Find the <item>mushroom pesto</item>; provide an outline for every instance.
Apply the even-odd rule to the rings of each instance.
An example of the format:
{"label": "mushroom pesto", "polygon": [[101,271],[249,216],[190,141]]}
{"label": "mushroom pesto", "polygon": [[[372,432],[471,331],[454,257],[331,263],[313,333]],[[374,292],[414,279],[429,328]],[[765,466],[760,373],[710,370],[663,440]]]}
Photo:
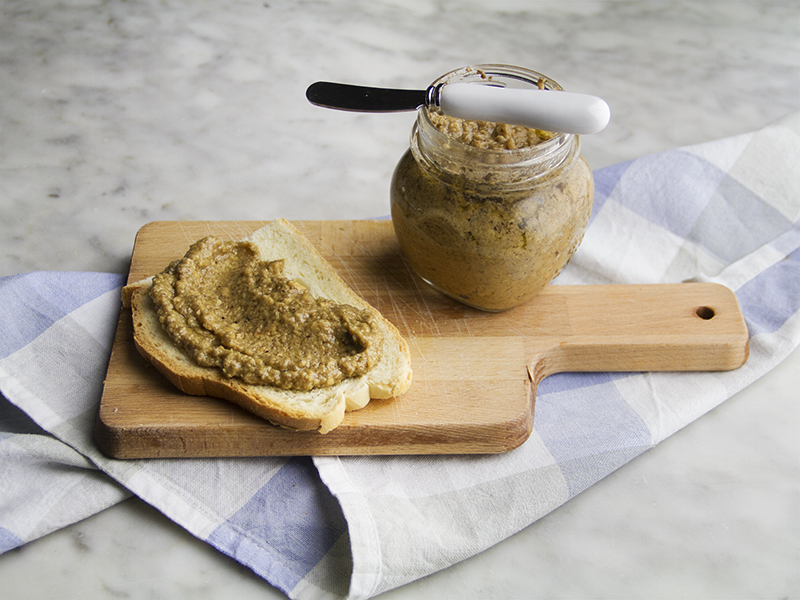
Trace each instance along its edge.
{"label": "mushroom pesto", "polygon": [[194,243],[183,258],[172,263],[161,273],[155,276],[150,292],[163,328],[178,347],[200,366],[219,368],[226,377],[239,379],[248,384],[266,384],[289,390],[307,390],[333,385],[346,378],[359,376],[367,372],[374,361],[380,339],[379,330],[369,312],[316,297],[298,282],[283,276],[284,260],[261,261],[256,247],[248,242],[228,242],[209,236]]}
{"label": "mushroom pesto", "polygon": [[432,124],[444,134],[458,141],[473,147],[492,150],[511,150],[535,146],[556,136],[556,133],[514,125],[484,121],[470,121],[448,116],[431,110],[428,115]]}
{"label": "mushroom pesto", "polygon": [[[519,305],[536,295],[560,273],[580,245],[592,211],[594,186],[591,169],[580,154],[580,141],[576,135],[550,132],[499,123],[463,120],[439,114],[435,109],[422,107],[412,129],[409,149],[401,158],[394,171],[390,190],[392,222],[401,250],[415,273],[432,287],[463,304],[489,311],[503,311]],[[540,73],[509,65],[484,65],[454,70],[433,82],[432,87],[452,83],[482,84],[489,79],[497,84],[536,89],[560,90],[561,86]]]}
{"label": "mushroom pesto", "polygon": [[491,311],[506,310],[530,299],[560,273],[581,243],[592,209],[593,185],[590,168],[581,157],[567,173],[532,188],[499,193],[496,186],[471,187],[455,181],[445,182],[438,180],[419,166],[411,152],[407,152],[397,165],[393,178],[391,215],[396,235],[404,254],[418,275],[444,293],[468,305]]}

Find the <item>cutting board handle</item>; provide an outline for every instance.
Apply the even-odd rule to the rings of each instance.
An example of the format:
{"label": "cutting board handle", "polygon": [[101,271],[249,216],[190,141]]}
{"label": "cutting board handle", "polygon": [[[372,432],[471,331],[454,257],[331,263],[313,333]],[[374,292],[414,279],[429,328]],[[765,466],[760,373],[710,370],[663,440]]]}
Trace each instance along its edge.
{"label": "cutting board handle", "polygon": [[568,325],[562,334],[551,338],[539,338],[529,354],[528,370],[534,382],[557,372],[642,371],[720,371],[736,369],[745,363],[749,353],[748,330],[734,293],[725,286],[711,283],[686,283],[680,284],[584,286],[572,286],[566,300],[564,313]]}

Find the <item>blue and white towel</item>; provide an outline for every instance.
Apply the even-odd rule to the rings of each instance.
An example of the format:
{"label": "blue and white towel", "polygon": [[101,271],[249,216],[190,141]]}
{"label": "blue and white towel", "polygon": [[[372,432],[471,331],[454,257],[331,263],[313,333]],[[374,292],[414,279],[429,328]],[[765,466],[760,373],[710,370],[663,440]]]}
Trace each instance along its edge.
{"label": "blue and white towel", "polygon": [[796,113],[758,132],[650,156],[597,171],[595,210],[583,245],[557,284],[681,282],[689,279],[720,282],[735,290],[750,332],[751,355],[742,369],[723,373],[565,374],[548,377],[539,387],[533,435],[520,449],[497,456],[458,456],[180,459],[127,461],[108,460],[95,449],[91,436],[119,308],[120,275],[39,272],[0,279],[0,435],[0,553],[81,519],[134,493],[198,537],[247,566],[293,598],[367,598],[449,566],[509,537],[708,411],[776,366],[800,343],[800,114]]}

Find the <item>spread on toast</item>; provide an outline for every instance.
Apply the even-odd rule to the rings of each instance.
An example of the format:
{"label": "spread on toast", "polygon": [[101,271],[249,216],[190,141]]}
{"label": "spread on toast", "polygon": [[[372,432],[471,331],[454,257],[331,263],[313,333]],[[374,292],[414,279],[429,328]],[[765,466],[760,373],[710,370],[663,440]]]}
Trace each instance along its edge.
{"label": "spread on toast", "polygon": [[[122,290],[123,305],[131,308],[134,344],[140,354],[183,393],[226,399],[282,428],[328,432],[340,425],[346,411],[363,409],[372,399],[388,399],[405,393],[412,382],[409,346],[397,329],[378,310],[358,295],[305,237],[287,221],[279,218],[237,243],[206,238],[194,244],[188,255],[204,254],[197,263],[175,261],[161,274],[130,284]],[[167,330],[204,338],[194,343],[201,360],[194,359]],[[266,383],[248,382],[250,369],[259,379],[264,372]],[[278,337],[270,342],[260,339],[272,330]],[[158,303],[169,309],[161,322]],[[190,292],[193,278],[205,280]],[[238,367],[232,363],[247,361],[255,367]],[[301,339],[305,334],[317,338],[309,343]],[[267,322],[273,317],[284,322],[277,324]],[[273,310],[275,304],[286,303],[285,307]],[[227,320],[240,321],[231,327]]]}
{"label": "spread on toast", "polygon": [[162,326],[175,343],[200,366],[219,368],[227,377],[238,378],[246,383],[272,385],[283,389],[306,390],[333,385],[346,378],[363,375],[374,362],[380,335],[369,312],[323,298],[317,298],[298,282],[283,275],[284,259],[265,261],[259,259],[257,249],[248,241],[228,242],[209,236],[194,243],[183,258],[174,262],[154,278],[150,293]]}

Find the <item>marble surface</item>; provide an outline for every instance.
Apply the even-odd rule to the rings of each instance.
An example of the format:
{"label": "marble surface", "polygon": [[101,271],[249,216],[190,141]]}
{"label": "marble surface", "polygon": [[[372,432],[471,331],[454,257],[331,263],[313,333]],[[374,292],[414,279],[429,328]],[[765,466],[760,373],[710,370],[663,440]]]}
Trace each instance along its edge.
{"label": "marble surface", "polygon": [[[304,102],[305,86],[320,79],[418,89],[452,68],[484,61],[524,65],[552,76],[568,89],[601,95],[612,107],[612,123],[604,132],[584,139],[584,154],[595,169],[653,152],[752,131],[800,107],[800,5],[796,2],[449,1],[385,0],[330,2],[97,2],[77,0],[58,2],[0,2],[0,276],[35,270],[126,271],[135,232],[147,222],[164,219],[366,218],[388,214],[388,178],[406,146],[414,114],[366,115],[322,110]],[[384,598],[800,598],[800,402],[800,351],[796,351],[775,371],[540,521],[484,553],[423,580],[385,594]],[[282,594],[248,571],[192,537],[135,498],[0,557],[3,598],[283,598]]]}

